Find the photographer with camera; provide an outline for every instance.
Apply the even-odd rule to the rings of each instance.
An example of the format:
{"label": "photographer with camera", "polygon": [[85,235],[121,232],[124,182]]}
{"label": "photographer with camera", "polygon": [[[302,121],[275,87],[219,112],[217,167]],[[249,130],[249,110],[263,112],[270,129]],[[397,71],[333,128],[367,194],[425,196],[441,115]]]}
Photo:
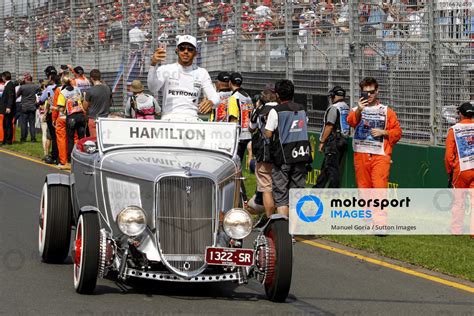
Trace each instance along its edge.
{"label": "photographer with camera", "polygon": [[347,147],[347,138],[350,132],[350,128],[347,122],[347,117],[349,112],[349,108],[344,99],[346,95],[346,91],[340,86],[334,86],[329,92],[329,96],[331,104],[325,112],[323,126],[319,140],[319,152],[324,153],[324,157],[321,168],[321,172],[314,187],[317,188],[324,188],[328,184],[328,188],[339,188],[341,183],[342,167]]}
{"label": "photographer with camera", "polygon": [[[251,112],[249,130],[252,134],[251,144],[252,146],[252,151],[256,160],[256,166],[255,170],[257,186],[256,195],[263,195],[263,204],[266,216],[270,217],[273,212],[275,207],[272,192],[272,166],[270,154],[270,140],[265,135],[265,127],[268,115],[271,109],[278,105],[277,98],[274,88],[266,87],[266,89],[262,91],[260,95],[254,96],[257,100],[255,104],[255,109]],[[252,200],[250,201],[257,201],[256,197]],[[249,206],[252,206],[250,202],[249,200]]]}

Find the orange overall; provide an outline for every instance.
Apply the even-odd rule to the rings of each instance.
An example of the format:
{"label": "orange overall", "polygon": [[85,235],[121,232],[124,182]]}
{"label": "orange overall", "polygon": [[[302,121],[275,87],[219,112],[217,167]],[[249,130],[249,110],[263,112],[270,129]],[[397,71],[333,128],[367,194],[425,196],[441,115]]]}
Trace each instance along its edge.
{"label": "orange overall", "polygon": [[[456,189],[474,189],[474,169],[472,169],[461,171],[461,167],[460,165],[457,146],[454,133],[452,128],[450,128],[446,139],[445,164],[446,172],[450,175],[452,175],[452,186]],[[454,197],[455,197],[452,208],[451,229],[451,234],[462,234],[465,214],[465,190],[454,190]],[[472,236],[474,236],[474,216],[471,215],[470,230]],[[459,122],[459,124],[474,124],[474,120],[470,119],[464,119]],[[470,199],[471,201],[471,212],[474,211],[474,196],[471,195]]]}
{"label": "orange overall", "polygon": [[[385,125],[385,129],[389,135],[384,137],[383,147],[385,155],[381,155],[359,152],[354,151],[354,162],[356,182],[358,188],[387,188],[388,184],[391,162],[391,157],[393,146],[401,139],[402,131],[395,112],[391,108],[387,108],[387,112]],[[374,215],[373,220],[374,224],[381,225],[386,225],[387,215],[386,211],[377,210]],[[350,126],[354,128],[360,123],[360,118],[358,119],[354,110],[351,110],[347,118],[347,121]]]}
{"label": "orange overall", "polygon": [[[4,115],[2,114],[0,114],[0,142],[3,142],[4,135],[3,126],[3,121]],[[13,136],[12,141],[15,141],[16,128],[15,127],[15,120],[14,118],[12,123],[13,125]]]}
{"label": "orange overall", "polygon": [[[380,155],[365,153],[354,152],[354,163],[357,188],[387,188],[391,162],[391,157],[393,146],[400,140],[402,133],[400,125],[395,112],[390,108],[388,108],[385,129],[388,133],[388,136],[384,140],[384,151],[385,155]],[[355,111],[350,111],[347,121],[350,126],[354,128],[360,123],[360,118],[358,121]]]}
{"label": "orange overall", "polygon": [[54,92],[53,104],[52,117],[53,122],[55,122],[56,136],[58,151],[59,160],[60,164],[65,165],[67,164],[67,144],[66,121],[66,116],[64,112],[64,114],[59,112],[57,102],[59,95],[61,91],[61,88],[57,87]]}

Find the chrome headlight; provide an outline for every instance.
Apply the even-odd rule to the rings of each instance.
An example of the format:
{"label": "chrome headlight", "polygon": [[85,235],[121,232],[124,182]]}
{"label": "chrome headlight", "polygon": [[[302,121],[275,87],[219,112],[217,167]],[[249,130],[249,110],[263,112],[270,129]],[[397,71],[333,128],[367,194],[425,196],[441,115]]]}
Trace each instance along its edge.
{"label": "chrome headlight", "polygon": [[117,223],[120,231],[126,235],[131,236],[137,236],[141,234],[146,228],[146,216],[144,211],[142,208],[135,206],[129,206],[124,209],[118,214],[117,219]]}
{"label": "chrome headlight", "polygon": [[234,208],[227,212],[224,217],[223,222],[223,227],[226,234],[230,237],[234,239],[242,239],[248,236],[251,231],[253,226],[251,216],[244,209]]}
{"label": "chrome headlight", "polygon": [[120,180],[112,178],[107,178],[107,191],[109,199],[110,207],[112,213],[114,218],[117,218],[118,214],[123,210],[131,205],[136,206],[141,208],[142,206],[140,187],[140,185],[136,183]]}

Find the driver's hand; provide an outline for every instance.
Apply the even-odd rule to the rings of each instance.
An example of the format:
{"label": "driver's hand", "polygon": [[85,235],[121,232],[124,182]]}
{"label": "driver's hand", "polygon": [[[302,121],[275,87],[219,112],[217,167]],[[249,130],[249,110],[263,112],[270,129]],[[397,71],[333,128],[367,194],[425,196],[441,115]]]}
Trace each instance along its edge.
{"label": "driver's hand", "polygon": [[156,66],[157,64],[162,62],[165,61],[166,57],[166,52],[165,48],[161,47],[160,47],[156,49],[151,58],[151,63],[150,61],[151,66]]}
{"label": "driver's hand", "polygon": [[199,105],[199,112],[203,114],[207,114],[207,113],[211,112],[213,104],[212,101],[208,100],[203,100]]}

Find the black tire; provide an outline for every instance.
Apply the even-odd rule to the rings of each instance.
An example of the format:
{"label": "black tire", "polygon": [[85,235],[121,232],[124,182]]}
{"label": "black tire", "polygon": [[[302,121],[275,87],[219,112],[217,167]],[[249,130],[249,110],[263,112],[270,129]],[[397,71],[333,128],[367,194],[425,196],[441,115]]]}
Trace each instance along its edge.
{"label": "black tire", "polygon": [[100,242],[100,225],[98,215],[95,213],[84,213],[80,215],[76,228],[76,231],[74,261],[74,285],[77,293],[84,294],[91,294],[94,290],[96,286],[99,270]]}
{"label": "black tire", "polygon": [[269,300],[275,302],[284,302],[288,296],[291,284],[292,274],[292,252],[293,248],[291,236],[289,234],[288,225],[288,221],[282,220],[277,220],[268,225],[265,231],[265,235],[268,239],[270,249],[273,254],[273,262],[271,272],[266,277],[264,284],[266,295]]}
{"label": "black tire", "polygon": [[49,263],[62,263],[67,257],[69,253],[71,229],[72,207],[70,199],[70,191],[68,186],[60,185],[51,185],[44,183],[40,204],[39,241],[39,252],[43,261]]}

